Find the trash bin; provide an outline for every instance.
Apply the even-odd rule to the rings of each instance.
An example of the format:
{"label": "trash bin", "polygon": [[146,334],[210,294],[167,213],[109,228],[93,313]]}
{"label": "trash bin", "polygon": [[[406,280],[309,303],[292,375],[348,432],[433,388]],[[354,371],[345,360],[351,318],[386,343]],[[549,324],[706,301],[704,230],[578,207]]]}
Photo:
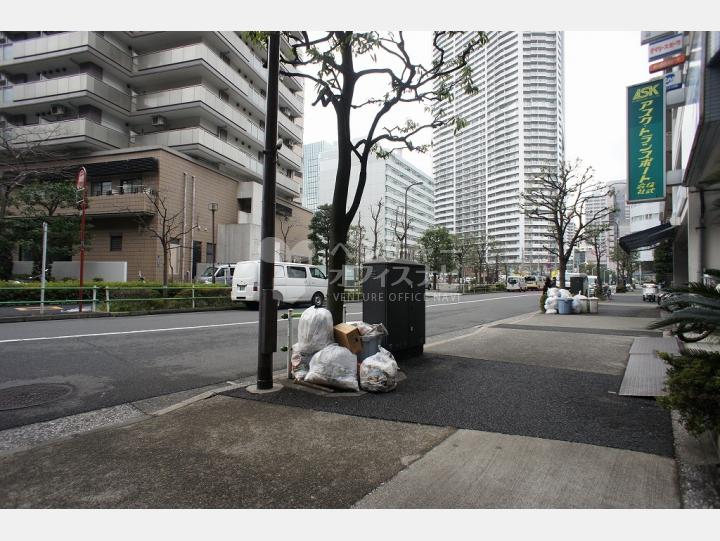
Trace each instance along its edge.
{"label": "trash bin", "polygon": [[589,313],[593,314],[597,314],[599,312],[598,303],[598,298],[596,297],[591,297],[588,299],[589,307]]}
{"label": "trash bin", "polygon": [[563,315],[568,315],[573,314],[572,305],[573,299],[572,298],[568,299],[557,299],[558,305],[558,314]]}
{"label": "trash bin", "polygon": [[383,337],[383,334],[377,334],[373,335],[369,335],[361,336],[362,347],[362,351],[357,355],[358,359],[358,362],[361,362],[367,358],[379,352],[379,346],[381,345],[381,341]]}

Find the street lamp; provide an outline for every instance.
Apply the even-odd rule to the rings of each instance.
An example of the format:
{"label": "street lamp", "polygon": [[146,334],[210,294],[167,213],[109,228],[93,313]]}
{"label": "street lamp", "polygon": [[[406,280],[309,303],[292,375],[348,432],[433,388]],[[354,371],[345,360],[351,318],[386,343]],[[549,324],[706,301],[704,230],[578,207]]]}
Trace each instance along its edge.
{"label": "street lamp", "polygon": [[409,189],[416,185],[422,184],[422,181],[417,181],[407,186],[405,190],[404,207],[404,221],[403,244],[403,254],[400,256],[407,258],[407,244],[408,224],[407,213],[408,199],[408,195]]}
{"label": "street lamp", "polygon": [[213,247],[212,254],[212,283],[215,284],[216,282],[216,276],[215,278],[216,270],[215,268],[216,264],[216,249],[215,226],[215,213],[218,209],[218,203],[212,202],[208,204],[208,210],[210,210],[212,218],[212,243]]}

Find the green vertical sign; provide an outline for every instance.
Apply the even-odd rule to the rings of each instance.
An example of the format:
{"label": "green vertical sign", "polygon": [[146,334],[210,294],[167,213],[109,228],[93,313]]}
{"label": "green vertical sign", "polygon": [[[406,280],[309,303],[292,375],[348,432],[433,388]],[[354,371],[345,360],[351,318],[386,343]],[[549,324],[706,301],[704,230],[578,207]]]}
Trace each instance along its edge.
{"label": "green vertical sign", "polygon": [[665,103],[664,78],[627,87],[628,171],[628,203],[663,200],[665,196]]}

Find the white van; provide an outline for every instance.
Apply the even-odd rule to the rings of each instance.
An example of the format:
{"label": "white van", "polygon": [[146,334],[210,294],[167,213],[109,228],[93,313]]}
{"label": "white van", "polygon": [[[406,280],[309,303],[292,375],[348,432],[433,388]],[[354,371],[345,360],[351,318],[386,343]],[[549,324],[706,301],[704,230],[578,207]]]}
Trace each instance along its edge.
{"label": "white van", "polygon": [[[307,302],[319,307],[324,304],[327,293],[328,282],[324,273],[316,266],[296,263],[280,262],[274,262],[274,296],[279,302],[289,304]],[[231,300],[245,302],[250,308],[257,308],[260,297],[260,260],[244,261],[236,263],[232,281]]]}
{"label": "white van", "polygon": [[[230,285],[232,282],[232,277],[235,269],[235,265],[223,264],[218,264],[214,267],[215,283],[220,284]],[[213,276],[213,267],[209,266],[205,270],[196,280],[197,283],[211,284]]]}
{"label": "white van", "polygon": [[525,281],[525,279],[521,276],[516,275],[512,275],[507,278],[506,285],[506,291],[526,291],[527,287]]}

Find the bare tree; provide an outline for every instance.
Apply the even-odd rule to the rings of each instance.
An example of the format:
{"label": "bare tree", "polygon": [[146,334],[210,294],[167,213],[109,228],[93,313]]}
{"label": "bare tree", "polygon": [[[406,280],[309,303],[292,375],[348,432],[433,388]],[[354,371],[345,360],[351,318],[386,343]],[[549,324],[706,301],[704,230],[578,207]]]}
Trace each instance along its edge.
{"label": "bare tree", "polygon": [[163,286],[167,288],[169,281],[170,257],[173,241],[191,232],[197,226],[191,222],[189,225],[183,222],[183,208],[172,214],[166,205],[165,198],[160,196],[156,191],[145,192],[145,194],[155,210],[155,217],[149,221],[140,218],[143,230],[149,233],[160,242],[163,253]]}
{"label": "bare tree", "polygon": [[407,257],[406,248],[408,231],[412,223],[413,219],[406,214],[400,222],[399,215],[399,207],[396,207],[394,226],[394,234],[399,247],[399,254],[397,254],[397,258],[403,259]]}
{"label": "bare tree", "polygon": [[[537,179],[527,182],[525,191],[521,195],[521,207],[526,216],[542,221],[547,222],[548,228],[544,235],[550,242],[545,248],[549,253],[558,257],[559,263],[558,284],[564,284],[567,265],[574,247],[587,238],[589,227],[608,220],[614,209],[610,207],[602,207],[592,212],[586,212],[589,200],[609,195],[610,190],[595,179],[592,167],[583,167],[578,159],[575,163],[565,162],[556,167],[545,167]],[[575,223],[575,232],[567,236],[568,226]]]}
{"label": "bare tree", "polygon": [[283,241],[282,254],[282,260],[287,262],[287,251],[288,237],[291,231],[298,223],[294,220],[290,220],[287,216],[280,219],[280,230]]}
{"label": "bare tree", "polygon": [[473,250],[474,239],[469,235],[465,233],[459,233],[454,236],[454,246],[455,256],[458,266],[458,276],[461,282],[464,278],[464,270],[469,258],[471,257]]}
{"label": "bare tree", "polygon": [[381,243],[380,239],[382,231],[384,230],[383,223],[380,222],[380,218],[383,205],[383,200],[381,197],[375,205],[371,206],[372,231],[371,229],[373,242],[372,247],[373,255],[373,259],[377,259],[378,255],[378,249]]}
{"label": "bare tree", "polygon": [[587,229],[586,242],[593,250],[596,259],[597,291],[601,291],[602,283],[602,274],[600,271],[601,260],[608,254],[607,241],[607,233],[611,227],[607,221],[593,225]]}
{"label": "bare tree", "polygon": [[71,179],[72,173],[67,167],[62,165],[62,160],[66,155],[48,145],[49,141],[57,135],[57,127],[36,135],[30,128],[15,127],[0,129],[0,279],[8,279],[12,271],[12,243],[10,238],[7,219],[9,210],[12,206],[12,196],[15,191],[33,181],[48,180],[57,181]]}
{"label": "bare tree", "polygon": [[480,283],[481,277],[486,278],[483,274],[483,269],[487,260],[489,244],[487,234],[484,232],[480,232],[471,239],[470,258],[476,278],[477,283]]}

